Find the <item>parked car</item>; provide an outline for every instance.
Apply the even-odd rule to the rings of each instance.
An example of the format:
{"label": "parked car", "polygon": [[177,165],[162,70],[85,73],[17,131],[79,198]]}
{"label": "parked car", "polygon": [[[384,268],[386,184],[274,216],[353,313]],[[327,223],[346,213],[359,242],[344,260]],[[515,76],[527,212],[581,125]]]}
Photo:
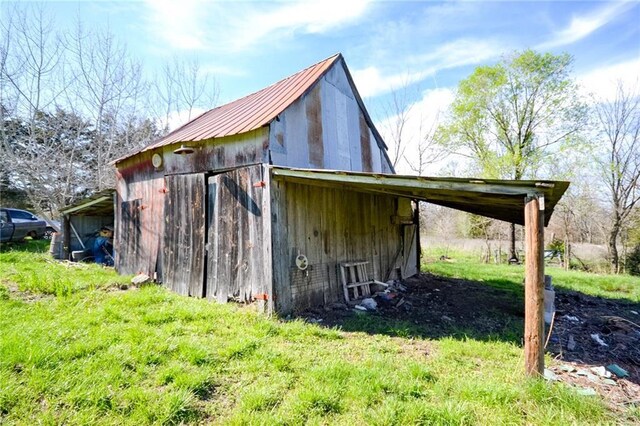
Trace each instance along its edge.
{"label": "parked car", "polygon": [[41,219],[46,222],[46,228],[44,236],[45,239],[50,239],[52,238],[54,233],[61,232],[61,224],[59,221],[51,220],[44,218],[46,219]]}
{"label": "parked car", "polygon": [[19,241],[28,236],[34,239],[42,238],[45,235],[47,227],[47,223],[28,211],[9,208],[0,208],[0,241],[4,242],[11,241]]}

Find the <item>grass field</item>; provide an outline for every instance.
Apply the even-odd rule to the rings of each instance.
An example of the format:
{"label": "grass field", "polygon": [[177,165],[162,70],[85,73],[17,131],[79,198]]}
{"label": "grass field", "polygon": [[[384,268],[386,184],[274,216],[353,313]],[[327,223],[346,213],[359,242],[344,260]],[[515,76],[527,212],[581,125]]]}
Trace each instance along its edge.
{"label": "grass field", "polygon": [[[250,424],[571,424],[631,423],[640,421],[637,413],[610,412],[599,398],[580,396],[562,384],[529,379],[523,375],[522,349],[511,341],[476,340],[459,336],[428,340],[403,336],[402,329],[412,324],[394,324],[394,331],[374,317],[361,317],[356,321],[369,321],[369,332],[348,332],[293,320],[260,317],[249,307],[223,305],[178,296],[152,284],[138,289],[119,290],[129,277],[118,277],[112,270],[90,265],[71,267],[51,262],[37,242],[2,249],[0,257],[0,424],[169,424],[192,423]],[[435,273],[481,278],[491,285],[521,279],[521,273],[506,274],[504,270],[473,268],[460,261],[427,267]],[[637,291],[620,281],[615,289],[599,283],[593,291],[611,296],[637,298]],[[592,288],[578,277],[569,286]]]}
{"label": "grass field", "polygon": [[[520,284],[524,277],[524,265],[488,264],[479,263],[479,256],[466,252],[453,250],[449,248],[439,248],[435,247],[428,250],[425,254],[423,269],[437,275],[459,278],[483,282],[494,287],[506,290],[522,292],[522,287],[514,284]],[[554,286],[564,289],[573,290],[591,295],[614,299],[623,299],[635,302],[640,302],[640,278],[628,275],[615,275],[588,273],[571,270],[567,271],[557,266],[548,265],[545,269],[545,274],[552,276]],[[449,259],[443,262],[435,261],[446,254]]]}

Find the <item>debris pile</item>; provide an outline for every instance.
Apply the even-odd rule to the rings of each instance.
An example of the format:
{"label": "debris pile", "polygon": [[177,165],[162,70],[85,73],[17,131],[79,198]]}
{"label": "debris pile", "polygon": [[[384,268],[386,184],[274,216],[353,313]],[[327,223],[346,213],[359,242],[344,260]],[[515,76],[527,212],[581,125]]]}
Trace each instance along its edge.
{"label": "debris pile", "polygon": [[628,372],[629,376],[640,382],[640,316],[635,314],[640,304],[623,301],[614,301],[573,292],[566,291],[558,294],[556,298],[557,312],[548,350],[561,360],[601,366],[616,365]]}
{"label": "debris pile", "polygon": [[629,380],[629,373],[617,364],[612,364],[605,366],[591,366],[579,363],[565,362],[566,363],[555,364],[544,370],[544,378],[550,381],[560,381],[574,388],[578,394],[585,396],[593,396],[600,395],[605,396],[607,401],[614,406],[626,406],[640,403],[640,385]]}
{"label": "debris pile", "polygon": [[373,312],[402,309],[405,313],[412,309],[413,305],[405,299],[404,294],[408,288],[398,280],[391,280],[386,283],[383,291],[378,291],[371,295],[360,300],[352,301],[350,304],[355,311],[364,312]]}

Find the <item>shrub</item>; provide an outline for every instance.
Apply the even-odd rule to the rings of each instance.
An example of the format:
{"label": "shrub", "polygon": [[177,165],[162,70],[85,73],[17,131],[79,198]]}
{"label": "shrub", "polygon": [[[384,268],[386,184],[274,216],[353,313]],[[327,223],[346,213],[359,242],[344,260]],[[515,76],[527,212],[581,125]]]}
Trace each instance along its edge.
{"label": "shrub", "polygon": [[565,245],[564,241],[556,238],[554,238],[549,245],[549,249],[559,253],[564,254],[565,250]]}
{"label": "shrub", "polygon": [[626,261],[626,266],[627,270],[631,275],[640,276],[640,243],[635,246],[635,248],[628,254]]}

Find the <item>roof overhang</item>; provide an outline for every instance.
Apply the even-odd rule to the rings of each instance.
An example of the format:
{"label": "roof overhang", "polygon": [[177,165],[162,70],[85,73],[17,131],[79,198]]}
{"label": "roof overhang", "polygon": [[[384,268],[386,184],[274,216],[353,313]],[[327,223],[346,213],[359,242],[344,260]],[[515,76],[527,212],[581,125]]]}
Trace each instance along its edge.
{"label": "roof overhang", "polygon": [[524,225],[524,214],[525,198],[531,196],[544,197],[545,226],[548,224],[554,209],[569,185],[567,181],[531,180],[500,180],[465,178],[435,177],[396,175],[310,169],[296,169],[273,167],[272,174],[277,179],[310,185],[337,187],[361,192],[381,193],[425,201],[431,203],[516,224]]}
{"label": "roof overhang", "polygon": [[112,216],[114,213],[114,199],[115,189],[108,189],[99,192],[91,196],[78,201],[60,210],[61,215],[67,215],[72,214],[78,216]]}

